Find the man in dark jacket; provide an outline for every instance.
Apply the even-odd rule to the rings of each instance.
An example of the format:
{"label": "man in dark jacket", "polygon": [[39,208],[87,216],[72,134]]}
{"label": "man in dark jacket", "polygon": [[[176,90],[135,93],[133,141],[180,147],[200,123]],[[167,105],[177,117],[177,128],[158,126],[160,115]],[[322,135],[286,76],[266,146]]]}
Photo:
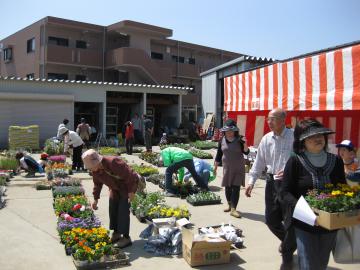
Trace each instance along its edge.
{"label": "man in dark jacket", "polygon": [[94,201],[92,204],[92,208],[96,210],[101,191],[104,184],[109,187],[110,191],[109,205],[110,227],[113,232],[111,240],[118,248],[124,248],[132,244],[129,234],[130,218],[130,203],[133,198],[136,191],[137,191],[139,182],[141,181],[141,177],[130,168],[121,158],[112,156],[100,156],[95,150],[91,149],[83,153],[82,158],[85,165],[92,173],[94,185],[93,191]]}

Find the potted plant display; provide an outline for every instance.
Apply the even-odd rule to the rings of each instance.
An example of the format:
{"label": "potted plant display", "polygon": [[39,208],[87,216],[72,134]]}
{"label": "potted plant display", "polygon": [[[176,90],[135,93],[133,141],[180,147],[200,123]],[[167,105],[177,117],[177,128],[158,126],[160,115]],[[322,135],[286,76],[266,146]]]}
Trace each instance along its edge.
{"label": "potted plant display", "polygon": [[191,195],[190,195],[186,198],[187,202],[195,206],[208,205],[215,204],[219,204],[221,203],[221,199],[220,196],[212,192],[199,192],[199,193]]}
{"label": "potted plant display", "polygon": [[310,206],[318,216],[318,221],[319,225],[328,229],[331,230],[355,225],[360,223],[359,214],[360,216],[360,186],[355,186],[351,187],[345,184],[339,184],[335,186],[331,184],[327,184],[324,190],[316,190],[316,189],[309,191],[305,198]]}

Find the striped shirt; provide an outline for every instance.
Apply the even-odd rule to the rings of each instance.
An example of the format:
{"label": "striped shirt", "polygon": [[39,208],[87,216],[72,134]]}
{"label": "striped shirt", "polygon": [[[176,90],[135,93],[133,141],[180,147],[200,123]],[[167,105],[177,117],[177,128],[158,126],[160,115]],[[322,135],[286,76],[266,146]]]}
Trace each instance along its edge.
{"label": "striped shirt", "polygon": [[255,161],[249,173],[249,179],[248,184],[255,184],[256,180],[261,176],[262,172],[266,169],[266,173],[275,174],[284,170],[287,161],[293,149],[293,142],[294,138],[293,134],[293,130],[285,128],[282,132],[280,136],[275,135],[274,132],[269,132],[262,138],[260,143],[258,149]]}

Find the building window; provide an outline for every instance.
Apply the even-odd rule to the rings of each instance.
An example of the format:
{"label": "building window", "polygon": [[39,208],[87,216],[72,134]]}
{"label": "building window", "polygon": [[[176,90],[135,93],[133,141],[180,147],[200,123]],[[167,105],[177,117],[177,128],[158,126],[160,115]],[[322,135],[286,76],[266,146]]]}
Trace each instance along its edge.
{"label": "building window", "polygon": [[85,75],[76,75],[75,78],[76,81],[86,81],[86,79],[87,79]]}
{"label": "building window", "polygon": [[188,63],[194,65],[195,65],[195,58],[188,58]]}
{"label": "building window", "polygon": [[85,41],[80,40],[76,40],[76,48],[88,49],[87,48],[87,42]]}
{"label": "building window", "polygon": [[68,79],[68,75],[66,74],[52,73],[48,73],[48,79],[59,80],[66,80]]}
{"label": "building window", "polygon": [[68,47],[69,45],[69,41],[68,39],[55,37],[49,36],[48,39],[48,43],[53,45],[62,46]]}
{"label": "building window", "polygon": [[185,58],[181,56],[177,57],[179,56],[173,55],[172,56],[172,60],[175,62],[184,63],[185,62]]}
{"label": "building window", "polygon": [[34,38],[27,40],[27,53],[30,53],[35,51],[35,38]]}
{"label": "building window", "polygon": [[29,73],[31,74],[27,74],[26,77],[28,79],[34,79],[34,73]]}
{"label": "building window", "polygon": [[10,62],[12,59],[12,48],[5,48],[3,51],[3,58],[5,62]]}
{"label": "building window", "polygon": [[162,53],[152,52],[151,53],[151,57],[152,59],[163,60],[163,54]]}

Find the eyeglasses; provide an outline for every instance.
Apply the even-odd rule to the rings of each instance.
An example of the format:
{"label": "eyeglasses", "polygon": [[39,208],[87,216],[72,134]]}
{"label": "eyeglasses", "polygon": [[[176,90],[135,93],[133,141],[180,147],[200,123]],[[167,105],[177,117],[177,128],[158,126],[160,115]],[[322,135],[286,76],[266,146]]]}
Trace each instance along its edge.
{"label": "eyeglasses", "polygon": [[265,119],[269,122],[276,121],[276,120],[280,120],[282,118],[278,117],[268,117]]}

